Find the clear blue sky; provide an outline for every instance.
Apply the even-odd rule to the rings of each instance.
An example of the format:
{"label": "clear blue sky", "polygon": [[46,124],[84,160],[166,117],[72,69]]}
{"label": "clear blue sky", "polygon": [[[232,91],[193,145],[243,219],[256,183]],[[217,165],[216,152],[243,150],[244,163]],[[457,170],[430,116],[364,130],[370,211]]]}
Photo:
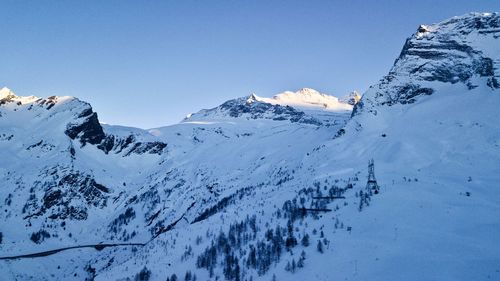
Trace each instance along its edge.
{"label": "clear blue sky", "polygon": [[215,106],[228,99],[255,93],[262,96],[270,96],[282,91],[309,87],[340,97],[354,88],[362,92],[386,74],[400,51],[405,39],[415,31],[419,24],[438,22],[447,18],[473,11],[492,12],[500,10],[500,1],[484,0],[352,1],[186,1],[0,1],[0,86],[7,86],[20,95],[72,95],[91,103],[103,122],[148,128],[175,123],[191,112]]}

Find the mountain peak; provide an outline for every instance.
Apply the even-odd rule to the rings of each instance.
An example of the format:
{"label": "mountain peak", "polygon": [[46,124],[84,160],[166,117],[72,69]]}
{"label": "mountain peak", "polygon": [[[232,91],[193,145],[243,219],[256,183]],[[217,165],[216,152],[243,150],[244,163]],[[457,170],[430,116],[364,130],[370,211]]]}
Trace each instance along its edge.
{"label": "mountain peak", "polygon": [[9,88],[5,87],[4,87],[0,89],[0,100],[7,99],[17,98],[17,97]]}
{"label": "mountain peak", "polygon": [[247,103],[251,103],[259,101],[259,97],[255,94],[253,93],[249,96],[248,97],[246,101]]}
{"label": "mountain peak", "polygon": [[470,13],[446,20],[439,23],[428,25],[420,25],[416,33],[407,39],[399,56],[388,74],[377,84],[373,86],[365,93],[362,101],[355,106],[354,114],[361,112],[362,108],[375,114],[374,105],[413,104],[421,97],[433,95],[440,88],[451,85],[468,90],[484,88],[490,91],[498,91],[500,87],[500,67],[498,43],[498,33],[500,29],[500,13]]}
{"label": "mountain peak", "polygon": [[309,88],[303,88],[295,92],[287,91],[276,95],[271,98],[265,98],[257,97],[258,101],[272,104],[287,105],[294,107],[302,108],[317,109],[329,111],[348,111],[352,110],[352,105],[340,101],[337,97],[321,93],[319,91]]}
{"label": "mountain peak", "polygon": [[361,95],[357,92],[359,91],[354,90],[347,95],[340,99],[341,102],[349,104],[354,106],[356,104],[361,100]]}
{"label": "mountain peak", "polygon": [[74,97],[68,96],[51,96],[44,99],[33,95],[27,96],[19,96],[15,94],[12,90],[6,87],[0,88],[0,100],[4,103],[11,102],[15,102],[21,105],[32,103],[37,103],[49,105],[54,105],[57,103],[75,100],[79,100]]}
{"label": "mountain peak", "polygon": [[20,104],[24,104],[32,102],[33,102],[40,99],[39,98],[34,96],[18,96],[10,89],[6,87],[4,87],[0,89],[0,99],[1,103],[0,104],[2,104],[10,102],[15,102]]}
{"label": "mountain peak", "polygon": [[468,34],[476,32],[483,35],[488,34],[495,33],[500,26],[500,13],[481,13],[473,12],[460,16],[456,16],[438,23],[429,25],[423,24],[419,26],[415,35],[418,38],[440,34],[445,33],[448,37],[454,33],[459,35],[455,37],[463,36],[467,36]]}
{"label": "mountain peak", "polygon": [[314,89],[310,88],[303,88],[301,89],[294,94],[302,95],[306,95],[310,96],[317,95],[322,95],[321,93]]}

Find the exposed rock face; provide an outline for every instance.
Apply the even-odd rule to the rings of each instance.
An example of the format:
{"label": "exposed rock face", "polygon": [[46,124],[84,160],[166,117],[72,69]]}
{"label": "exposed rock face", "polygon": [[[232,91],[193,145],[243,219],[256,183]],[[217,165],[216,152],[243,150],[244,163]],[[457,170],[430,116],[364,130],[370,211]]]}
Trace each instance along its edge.
{"label": "exposed rock face", "polygon": [[125,137],[120,137],[112,135],[107,135],[98,145],[97,147],[102,150],[106,153],[113,152],[117,154],[124,152],[124,157],[133,154],[143,154],[145,153],[162,155],[163,149],[167,147],[167,144],[162,142],[157,141],[149,142],[143,142],[139,141],[132,135]]}
{"label": "exposed rock face", "polygon": [[243,99],[237,99],[228,101],[221,105],[220,108],[228,112],[231,117],[240,117],[243,115],[248,115],[252,119],[260,118],[278,120],[288,120],[292,122],[296,122],[314,124],[320,124],[320,122],[311,118],[304,118],[306,117],[304,112],[297,110],[292,107],[288,106],[274,105],[257,101],[253,96],[251,96],[243,102]]}
{"label": "exposed rock face", "polygon": [[30,190],[30,196],[23,208],[24,218],[29,219],[40,217],[44,217],[53,220],[59,219],[60,220],[68,219],[73,220],[85,220],[88,216],[88,209],[92,207],[99,208],[106,206],[108,194],[111,191],[106,187],[96,182],[93,176],[80,172],[72,172],[64,174],[66,169],[62,167],[54,167],[40,173],[45,175],[44,181],[37,181]]}
{"label": "exposed rock face", "polygon": [[353,115],[365,108],[373,112],[372,104],[378,104],[387,105],[413,103],[420,96],[433,95],[435,83],[463,83],[469,90],[484,84],[491,89],[500,89],[500,61],[494,57],[495,51],[500,35],[500,17],[499,13],[486,14],[472,13],[467,15],[450,19],[434,25],[421,25],[415,34],[406,40],[400,55],[396,60],[390,72],[379,83],[368,90],[361,102],[356,105]]}
{"label": "exposed rock face", "polygon": [[358,103],[361,99],[361,95],[356,91],[352,91],[350,94],[342,98],[341,101],[348,104],[353,106]]}
{"label": "exposed rock face", "polygon": [[298,110],[290,106],[285,106],[258,101],[254,95],[250,95],[250,96],[227,101],[218,107],[207,110],[203,110],[185,119],[184,121],[189,121],[192,119],[213,119],[229,117],[236,118],[242,117],[248,119],[269,119],[279,121],[283,121],[287,120],[293,123],[300,123],[318,125],[322,125],[321,121],[311,116],[306,115],[303,111]]}
{"label": "exposed rock face", "polygon": [[72,139],[78,139],[82,145],[89,144],[95,145],[107,154],[110,152],[119,153],[124,152],[124,156],[147,153],[154,154],[162,154],[164,149],[168,144],[156,141],[154,142],[144,142],[138,141],[134,135],[129,135],[125,137],[121,137],[112,135],[106,135],[98,119],[97,113],[95,113],[89,105],[85,103],[87,106],[77,117],[76,122],[69,123],[64,133]]}
{"label": "exposed rock face", "polygon": [[106,136],[103,131],[102,127],[99,123],[97,113],[93,112],[89,104],[89,107],[85,109],[77,116],[79,123],[68,123],[66,131],[65,129],[65,134],[69,136],[72,140],[78,137],[83,146],[87,143],[94,144],[92,145],[100,144]]}
{"label": "exposed rock face", "polygon": [[[97,113],[93,111],[91,105],[72,97],[64,97],[52,96],[45,99],[32,96],[28,97],[20,97],[16,95],[9,89],[5,88],[0,89],[0,106],[4,106],[4,110],[0,110],[0,117],[10,111],[26,111],[31,112],[35,120],[46,123],[57,116],[63,116],[66,122],[64,134],[72,140],[77,141],[82,147],[88,144],[95,145],[107,154],[110,152],[121,153],[125,156],[133,154],[162,154],[167,144],[156,141],[143,141],[132,134],[125,136],[116,136],[105,132],[99,121]],[[44,143],[43,146],[53,146],[49,143]],[[37,146],[41,145],[42,141],[36,145]],[[36,146],[31,145],[28,149]]]}

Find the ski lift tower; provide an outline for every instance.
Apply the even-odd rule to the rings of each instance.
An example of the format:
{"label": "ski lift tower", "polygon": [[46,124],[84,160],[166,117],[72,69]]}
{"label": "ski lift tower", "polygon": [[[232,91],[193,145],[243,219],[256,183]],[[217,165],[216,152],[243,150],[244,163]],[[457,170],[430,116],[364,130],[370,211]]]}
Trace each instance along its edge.
{"label": "ski lift tower", "polygon": [[378,194],[379,192],[379,187],[376,180],[374,170],[374,161],[375,160],[371,159],[368,164],[368,179],[366,188],[366,192],[370,193]]}

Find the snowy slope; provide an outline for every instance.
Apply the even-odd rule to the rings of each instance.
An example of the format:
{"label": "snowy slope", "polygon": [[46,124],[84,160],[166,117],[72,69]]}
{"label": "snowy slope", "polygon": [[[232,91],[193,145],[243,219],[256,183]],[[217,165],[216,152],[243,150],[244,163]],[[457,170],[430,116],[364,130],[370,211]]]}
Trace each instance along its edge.
{"label": "snowy slope", "polygon": [[[142,177],[139,168],[157,162],[166,144],[152,140],[153,136],[146,132],[137,130],[130,130],[125,134],[119,132],[115,129],[102,128],[89,104],[70,97],[51,97],[47,99],[32,97],[17,97],[7,89],[3,89],[2,93],[9,92],[1,101],[0,116],[1,139],[0,175],[5,186],[1,191],[7,209],[2,215],[4,222],[17,227],[3,229],[4,239],[2,246],[6,252],[23,244],[33,249],[46,248],[60,244],[61,239],[70,242],[92,240],[101,226],[92,224],[106,216],[113,207],[107,202],[119,194],[124,182],[134,182],[135,178]],[[50,228],[58,236],[64,236],[57,241],[48,238],[45,244],[42,237],[38,244],[30,240],[31,235]],[[89,229],[82,229],[82,221],[87,222]],[[8,236],[17,237],[9,241]]]}
{"label": "snowy slope", "polygon": [[[7,280],[165,280],[174,274],[183,280],[236,280],[500,280],[500,220],[500,190],[496,187],[500,177],[500,90],[498,86],[500,18],[499,14],[469,14],[432,25],[421,26],[407,41],[389,74],[366,92],[358,103],[321,94],[311,89],[279,94],[272,98],[253,96],[228,101],[218,107],[193,114],[177,125],[147,130],[99,124],[97,116],[88,104],[69,97],[36,98],[16,96],[7,89],[0,90],[0,197],[5,212],[0,212],[1,256],[12,256],[71,246],[105,243],[140,243],[145,245],[74,249],[43,257],[0,260],[0,275]],[[375,159],[375,174],[381,190],[378,194],[366,189],[367,165],[369,159]]]}

